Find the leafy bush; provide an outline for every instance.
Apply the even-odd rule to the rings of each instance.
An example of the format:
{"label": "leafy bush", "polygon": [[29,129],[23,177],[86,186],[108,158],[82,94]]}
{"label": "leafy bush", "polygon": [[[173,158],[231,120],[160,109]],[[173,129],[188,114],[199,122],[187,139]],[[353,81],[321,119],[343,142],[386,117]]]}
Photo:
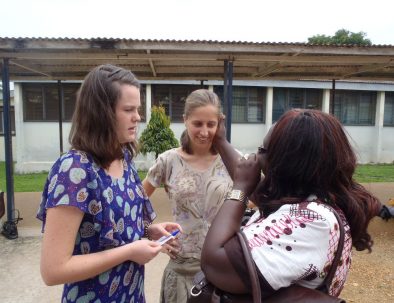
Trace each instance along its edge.
{"label": "leafy bush", "polygon": [[170,119],[165,113],[165,109],[161,106],[153,106],[151,112],[151,117],[148,124],[146,128],[142,133],[139,139],[140,145],[140,150],[143,155],[145,155],[150,152],[155,153],[155,159],[160,154],[165,151],[175,147],[179,147],[179,143],[170,127]]}

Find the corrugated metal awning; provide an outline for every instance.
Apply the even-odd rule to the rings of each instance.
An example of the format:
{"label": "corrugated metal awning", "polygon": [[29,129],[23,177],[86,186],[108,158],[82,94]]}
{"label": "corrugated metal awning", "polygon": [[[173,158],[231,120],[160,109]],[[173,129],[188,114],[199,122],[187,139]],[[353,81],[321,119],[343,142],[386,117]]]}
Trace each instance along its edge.
{"label": "corrugated metal awning", "polygon": [[146,40],[95,38],[89,39],[48,38],[0,38],[0,58],[10,58],[10,80],[74,80],[83,79],[87,72],[95,66],[106,63],[110,63],[130,69],[142,80],[184,79],[197,80],[223,80],[224,60],[233,61],[233,80],[256,80],[260,79],[281,80],[357,80],[394,81],[394,46],[388,45],[359,46],[353,45],[314,45],[302,43],[263,43],[206,41]]}

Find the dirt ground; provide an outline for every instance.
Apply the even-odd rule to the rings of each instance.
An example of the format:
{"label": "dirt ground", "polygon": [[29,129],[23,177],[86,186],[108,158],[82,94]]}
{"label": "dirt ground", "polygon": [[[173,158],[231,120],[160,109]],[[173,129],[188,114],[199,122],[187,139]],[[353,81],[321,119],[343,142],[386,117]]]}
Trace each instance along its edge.
{"label": "dirt ground", "polygon": [[374,242],[371,254],[366,251],[359,252],[353,249],[353,259],[349,277],[340,296],[348,302],[358,302],[362,303],[377,302],[394,302],[394,221],[392,218],[388,223],[377,217],[371,222],[368,230],[373,238]]}
{"label": "dirt ground", "polygon": [[[366,251],[358,252],[353,248],[353,259],[349,277],[340,296],[348,302],[366,303],[375,302],[389,303],[394,302],[394,218],[387,222],[379,218],[374,218],[369,227],[369,231],[374,241],[373,251],[369,255]],[[58,302],[59,294],[52,288],[53,294],[48,293],[49,289],[44,286],[39,276],[39,250],[37,247],[35,254],[15,255],[23,260],[23,262],[9,262],[0,258],[0,295],[0,302],[49,302]],[[40,199],[40,193],[17,193],[16,198],[16,208],[22,209],[24,220],[20,222],[20,227],[38,225],[35,215]],[[148,302],[158,302],[158,292],[160,288],[160,281],[161,273],[167,261],[159,259],[158,263],[152,263],[150,281],[147,285],[157,285],[157,289],[148,290],[149,298]],[[367,189],[372,191],[383,203],[394,197],[394,183],[376,183],[374,184],[363,184]],[[163,190],[157,190],[152,198],[154,208],[159,215],[158,222],[170,220],[171,214],[165,202],[166,196]],[[26,262],[35,268],[27,267],[32,276],[24,276],[23,263]],[[16,292],[22,297],[27,293],[31,301],[15,300]],[[6,265],[10,267],[9,271],[16,271],[10,279]],[[11,249],[0,241],[0,249]],[[13,300],[4,300],[8,292]],[[35,294],[39,299],[44,295],[46,300],[36,300]],[[15,270],[15,264],[19,264],[18,268],[23,268],[18,271]],[[19,284],[14,282],[19,280]],[[19,286],[24,286],[21,290]]]}

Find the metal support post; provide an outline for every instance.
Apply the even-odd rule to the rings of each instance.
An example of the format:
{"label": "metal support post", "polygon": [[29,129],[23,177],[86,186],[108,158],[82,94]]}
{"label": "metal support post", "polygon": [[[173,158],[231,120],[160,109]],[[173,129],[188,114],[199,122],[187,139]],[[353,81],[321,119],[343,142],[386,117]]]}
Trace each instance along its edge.
{"label": "metal support post", "polygon": [[226,123],[226,136],[228,141],[231,142],[231,135],[232,113],[232,102],[233,96],[232,91],[233,69],[233,62],[225,59],[224,64],[224,86],[223,95],[225,107]]}
{"label": "metal support post", "polygon": [[64,154],[63,153],[63,130],[62,126],[63,118],[63,96],[64,96],[62,92],[62,84],[60,80],[58,80],[58,86],[57,84],[58,92],[58,112],[59,118],[58,116],[59,122],[59,130],[60,148],[60,155]]}
{"label": "metal support post", "polygon": [[1,232],[6,238],[11,239],[16,239],[18,236],[17,225],[19,218],[19,214],[17,219],[15,219],[14,214],[14,193],[13,170],[12,142],[11,126],[10,111],[10,96],[9,73],[9,58],[3,58],[2,73],[3,98],[4,132],[5,159],[6,165],[6,179],[7,213],[7,220],[1,228]]}

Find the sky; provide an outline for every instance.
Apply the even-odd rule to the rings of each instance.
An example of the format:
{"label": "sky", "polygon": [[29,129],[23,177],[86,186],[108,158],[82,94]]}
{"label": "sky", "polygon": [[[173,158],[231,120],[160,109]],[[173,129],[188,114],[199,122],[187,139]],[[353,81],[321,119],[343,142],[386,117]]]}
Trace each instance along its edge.
{"label": "sky", "polygon": [[252,42],[307,42],[308,37],[320,34],[331,36],[338,30],[343,28],[352,32],[364,32],[373,44],[394,44],[394,0],[332,0],[328,1],[316,0],[207,0],[83,0],[0,0],[1,15],[0,20],[0,37],[86,38],[166,39],[189,40],[247,41]]}

